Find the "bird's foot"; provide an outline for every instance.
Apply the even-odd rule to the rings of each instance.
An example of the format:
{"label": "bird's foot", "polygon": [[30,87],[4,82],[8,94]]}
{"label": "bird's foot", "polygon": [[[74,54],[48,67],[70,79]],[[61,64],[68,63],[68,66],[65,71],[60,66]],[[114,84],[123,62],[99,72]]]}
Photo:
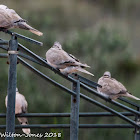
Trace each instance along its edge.
{"label": "bird's foot", "polygon": [[[60,71],[57,67],[56,70],[60,72]],[[55,74],[58,72],[54,71]],[[54,70],[54,68],[51,69]]]}

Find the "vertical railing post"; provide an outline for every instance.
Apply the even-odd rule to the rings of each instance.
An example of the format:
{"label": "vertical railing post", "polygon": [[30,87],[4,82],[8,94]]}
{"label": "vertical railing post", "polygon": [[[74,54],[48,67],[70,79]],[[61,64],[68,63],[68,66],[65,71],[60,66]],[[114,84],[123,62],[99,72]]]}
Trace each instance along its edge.
{"label": "vertical railing post", "polygon": [[[15,99],[16,93],[17,77],[17,72],[16,68],[17,64],[17,52],[16,54],[17,50],[18,44],[16,36],[12,35],[12,37],[9,43],[9,49],[8,54],[9,52],[9,66],[8,83],[8,88],[7,92],[8,96],[7,108],[6,121],[6,133],[10,135],[14,133],[15,131]],[[6,136],[6,140],[14,140],[14,137],[12,137]]]}
{"label": "vertical railing post", "polygon": [[[139,128],[135,128],[135,132],[134,130],[135,134],[135,140],[140,140],[140,129]],[[138,116],[136,116],[135,120],[139,125],[140,123],[140,117]],[[137,111],[140,111],[140,108],[138,106]]]}
{"label": "vertical railing post", "polygon": [[72,86],[72,90],[78,94],[75,96],[72,95],[71,98],[71,109],[70,124],[70,140],[78,140],[79,123],[79,111],[80,97],[80,83],[78,79],[77,82],[78,83],[73,83]]}

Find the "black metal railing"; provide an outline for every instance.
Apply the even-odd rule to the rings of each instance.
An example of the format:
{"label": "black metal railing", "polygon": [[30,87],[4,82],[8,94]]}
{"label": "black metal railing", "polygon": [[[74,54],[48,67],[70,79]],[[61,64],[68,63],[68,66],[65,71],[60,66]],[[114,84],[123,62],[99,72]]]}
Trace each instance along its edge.
{"label": "black metal railing", "polygon": [[[10,64],[9,64],[8,87],[8,99],[7,110],[7,114],[0,114],[0,118],[6,118],[6,125],[0,125],[0,129],[6,129],[6,133],[14,133],[15,129],[24,128],[70,128],[70,140],[78,140],[78,134],[79,128],[135,128],[135,140],[140,140],[140,131],[139,119],[140,113],[139,108],[140,110],[140,105],[126,99],[120,98],[121,101],[129,104],[137,108],[135,109],[131,108],[119,102],[110,99],[100,94],[96,91],[97,86],[102,87],[98,84],[79,75],[70,76],[66,76],[61,73],[56,69],[49,65],[45,59],[39,56],[31,51],[21,44],[17,42],[17,38],[20,38],[35,44],[36,44],[42,47],[43,43],[24,36],[10,31],[5,31],[12,36],[10,42],[2,39],[0,39],[0,48],[9,52],[7,53],[0,53],[0,58],[9,58]],[[30,113],[15,115],[15,104],[16,82],[16,68],[17,60],[24,66],[43,79],[49,82],[55,86],[60,88],[71,95],[71,113]],[[70,124],[36,124],[24,126],[19,125],[15,125],[15,117],[22,117],[70,117]],[[79,117],[114,117],[116,116],[126,121],[129,124],[79,124]],[[25,61],[24,59],[26,59],[36,63],[51,70],[56,74],[64,78],[72,83],[72,89],[67,88],[66,86],[61,84],[57,82],[34,67]],[[80,98],[81,98],[87,101],[100,107],[109,112],[88,112],[80,113],[79,110]],[[119,112],[88,96],[80,92],[81,87],[87,91],[108,102],[114,105],[129,112]],[[14,137],[7,137],[6,140],[14,140]],[[130,118],[128,117],[135,117],[135,121]],[[18,49],[19,47],[19,51],[17,51]]]}

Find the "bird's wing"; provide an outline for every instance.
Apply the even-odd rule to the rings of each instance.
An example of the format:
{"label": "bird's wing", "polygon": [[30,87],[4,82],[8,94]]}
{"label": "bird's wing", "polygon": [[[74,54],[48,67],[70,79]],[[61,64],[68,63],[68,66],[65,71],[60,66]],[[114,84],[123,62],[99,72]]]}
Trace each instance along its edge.
{"label": "bird's wing", "polygon": [[73,58],[68,55],[64,50],[54,49],[56,48],[51,48],[47,51],[46,56],[47,62],[48,60],[51,64],[60,65],[61,65],[65,63],[69,63],[73,64],[75,62]]}
{"label": "bird's wing", "polygon": [[5,10],[1,9],[0,10],[0,27],[4,27],[2,28],[10,26],[11,22],[11,17],[9,17],[9,16],[6,12]]}
{"label": "bird's wing", "polygon": [[86,67],[90,67],[86,64],[83,64],[79,62],[79,60],[75,57],[73,55],[69,54],[63,50],[61,49],[51,48],[47,51],[46,56],[46,58],[49,63],[53,65],[52,66],[54,65],[59,66],[60,69],[66,68],[68,66],[80,66],[84,68]]}
{"label": "bird's wing", "polygon": [[5,10],[11,19],[12,22],[15,22],[21,20],[23,19],[14,11],[16,10],[10,9],[9,8]]}
{"label": "bird's wing", "polygon": [[66,53],[71,57],[71,58],[78,62],[80,62],[80,60],[76,58],[76,57],[71,54]]}
{"label": "bird's wing", "polygon": [[111,78],[115,83],[116,81],[116,85],[117,83],[121,89],[125,91],[127,91],[127,90],[124,85],[120,82],[113,78]]}
{"label": "bird's wing", "polygon": [[[67,52],[67,55],[71,58],[70,61],[71,63],[72,61],[72,66],[78,66],[83,67],[81,68],[91,67],[86,64],[81,63],[79,59],[78,59],[74,56],[72,54],[68,54]],[[73,64],[74,62],[74,65]]]}
{"label": "bird's wing", "polygon": [[126,93],[126,90],[120,86],[120,83],[116,80],[117,81],[110,79],[112,78],[105,78],[103,77],[98,80],[98,85],[99,83],[102,87],[103,88],[98,88],[99,91],[106,94],[111,95],[123,94]]}

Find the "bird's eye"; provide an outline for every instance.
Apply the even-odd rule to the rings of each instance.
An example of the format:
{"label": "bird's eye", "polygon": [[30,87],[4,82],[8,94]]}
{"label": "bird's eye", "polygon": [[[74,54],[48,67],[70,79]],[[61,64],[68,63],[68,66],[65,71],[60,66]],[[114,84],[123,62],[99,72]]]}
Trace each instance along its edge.
{"label": "bird's eye", "polygon": [[27,122],[24,123],[29,124]]}
{"label": "bird's eye", "polygon": [[53,45],[58,48],[60,47],[57,45]]}

